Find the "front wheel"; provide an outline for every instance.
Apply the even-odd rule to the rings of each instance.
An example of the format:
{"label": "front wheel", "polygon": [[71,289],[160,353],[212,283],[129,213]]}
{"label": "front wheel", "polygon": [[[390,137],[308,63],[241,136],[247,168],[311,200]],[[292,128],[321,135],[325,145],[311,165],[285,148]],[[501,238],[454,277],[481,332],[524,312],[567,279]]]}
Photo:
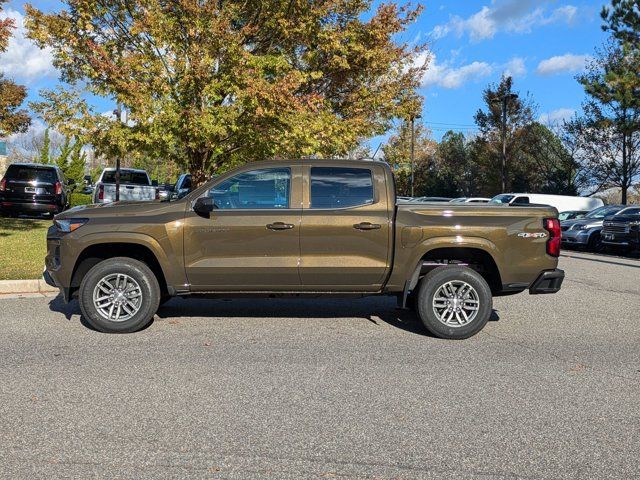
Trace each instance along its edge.
{"label": "front wheel", "polygon": [[81,283],[79,291],[79,302],[82,313],[87,322],[96,330],[107,333],[128,333],[137,331],[142,329],[151,323],[160,303],[161,293],[158,282],[154,274],[148,266],[142,262],[128,257],[116,257],[99,262],[86,274]]}
{"label": "front wheel", "polygon": [[478,333],[486,324],[492,312],[492,294],[489,286],[482,276],[470,268],[454,266],[446,266],[436,268],[427,274],[421,281],[417,301],[418,313],[423,323],[429,332],[438,337],[446,339],[466,339]]}

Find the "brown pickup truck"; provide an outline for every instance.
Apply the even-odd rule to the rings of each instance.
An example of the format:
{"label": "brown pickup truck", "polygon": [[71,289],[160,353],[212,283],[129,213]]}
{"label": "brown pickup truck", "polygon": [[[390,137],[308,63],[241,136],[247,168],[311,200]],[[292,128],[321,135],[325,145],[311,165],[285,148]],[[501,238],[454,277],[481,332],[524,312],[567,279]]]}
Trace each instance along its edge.
{"label": "brown pickup truck", "polygon": [[44,279],[61,290],[65,300],[77,297],[84,317],[94,328],[106,332],[132,332],[148,326],[160,304],[174,296],[198,295],[224,297],[245,296],[390,295],[397,296],[400,306],[413,305],[426,328],[438,337],[456,339],[468,338],[482,329],[492,313],[492,296],[528,291],[533,294],[558,292],[565,274],[557,268],[561,234],[556,209],[549,207],[519,207],[496,205],[407,203],[397,205],[393,175],[385,163],[373,161],[303,160],[251,163],[214,179],[177,201],[96,205],[75,208],[56,216],[47,236],[48,249]]}

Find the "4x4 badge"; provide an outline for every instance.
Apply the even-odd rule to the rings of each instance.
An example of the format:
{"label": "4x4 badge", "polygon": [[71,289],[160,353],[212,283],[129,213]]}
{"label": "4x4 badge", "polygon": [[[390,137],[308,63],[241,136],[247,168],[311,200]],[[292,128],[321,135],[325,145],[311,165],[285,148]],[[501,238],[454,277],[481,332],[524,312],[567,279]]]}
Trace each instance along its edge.
{"label": "4x4 badge", "polygon": [[543,238],[547,237],[547,233],[543,232],[538,232],[532,233],[522,232],[518,234],[518,237],[529,238]]}

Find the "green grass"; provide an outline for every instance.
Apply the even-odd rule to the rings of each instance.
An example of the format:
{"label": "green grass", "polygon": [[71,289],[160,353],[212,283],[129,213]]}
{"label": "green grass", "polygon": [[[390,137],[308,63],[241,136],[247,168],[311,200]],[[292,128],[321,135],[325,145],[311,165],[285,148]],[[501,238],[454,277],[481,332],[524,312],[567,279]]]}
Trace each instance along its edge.
{"label": "green grass", "polygon": [[0,217],[0,280],[15,279],[32,279],[41,278],[44,265],[44,260],[46,253],[46,231],[51,224],[51,220],[37,220]]}

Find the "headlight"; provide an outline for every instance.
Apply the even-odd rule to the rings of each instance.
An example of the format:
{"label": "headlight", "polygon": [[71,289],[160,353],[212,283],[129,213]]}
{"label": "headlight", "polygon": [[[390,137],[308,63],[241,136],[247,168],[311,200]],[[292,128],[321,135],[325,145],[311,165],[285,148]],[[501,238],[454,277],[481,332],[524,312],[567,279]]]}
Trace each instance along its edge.
{"label": "headlight", "polygon": [[640,226],[640,220],[636,220],[638,221],[633,221],[629,222],[629,226],[633,226],[635,227]]}
{"label": "headlight", "polygon": [[61,232],[68,233],[72,232],[76,230],[86,223],[89,219],[75,218],[77,219],[71,218],[73,219],[54,220],[55,225]]}
{"label": "headlight", "polygon": [[592,228],[601,227],[602,225],[598,223],[593,223],[591,224],[579,225],[578,228],[580,230],[587,230]]}

